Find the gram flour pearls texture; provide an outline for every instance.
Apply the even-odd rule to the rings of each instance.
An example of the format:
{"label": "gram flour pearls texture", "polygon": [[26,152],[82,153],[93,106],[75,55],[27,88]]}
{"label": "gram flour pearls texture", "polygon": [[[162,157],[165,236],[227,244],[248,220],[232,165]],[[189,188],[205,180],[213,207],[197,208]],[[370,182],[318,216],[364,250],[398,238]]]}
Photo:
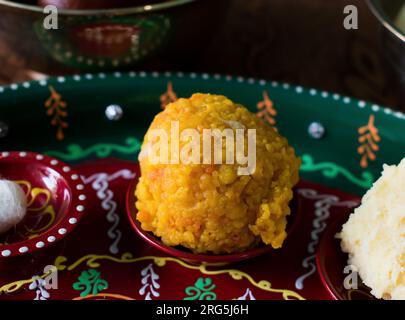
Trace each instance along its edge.
{"label": "gram flour pearls texture", "polygon": [[[141,176],[136,190],[138,214],[137,218],[141,223],[143,229],[155,233],[166,245],[175,246],[180,245],[189,249],[196,253],[212,253],[217,254],[239,252],[261,243],[269,244],[274,248],[280,248],[286,236],[287,215],[290,215],[289,202],[293,196],[292,188],[297,183],[300,160],[284,137],[244,107],[235,103],[223,96],[206,94],[194,94],[191,98],[179,100],[168,105],[165,110],[156,116],[146,135],[140,156]],[[238,175],[239,163],[205,164],[172,164],[152,163],[150,157],[150,132],[155,129],[163,130],[169,134],[169,143],[175,143],[170,137],[172,121],[178,121],[180,132],[187,129],[194,129],[203,134],[204,129],[230,130],[234,132],[242,128],[256,130],[255,171],[247,175]],[[180,151],[188,143],[180,140]],[[225,142],[219,152],[225,154]],[[242,142],[246,144],[248,137],[244,136]]]}

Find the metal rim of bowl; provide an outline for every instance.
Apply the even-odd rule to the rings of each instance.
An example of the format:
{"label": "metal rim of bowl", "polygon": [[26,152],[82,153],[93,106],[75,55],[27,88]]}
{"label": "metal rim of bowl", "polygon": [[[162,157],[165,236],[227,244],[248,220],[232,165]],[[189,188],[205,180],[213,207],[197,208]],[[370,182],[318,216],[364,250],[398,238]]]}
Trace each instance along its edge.
{"label": "metal rim of bowl", "polygon": [[[123,8],[103,9],[80,10],[68,9],[59,9],[57,13],[64,15],[92,15],[125,14],[147,13],[167,9],[168,9],[183,5],[197,1],[195,0],[171,0],[152,4],[145,4],[141,6]],[[13,1],[5,0],[0,0],[0,4],[12,8],[25,10],[38,13],[43,13],[43,7],[33,5],[29,5]]]}
{"label": "metal rim of bowl", "polygon": [[367,5],[383,26],[398,38],[402,41],[405,42],[405,34],[398,28],[395,25],[391,18],[387,16],[387,15],[381,6],[379,2],[380,1],[372,0],[366,0]]}

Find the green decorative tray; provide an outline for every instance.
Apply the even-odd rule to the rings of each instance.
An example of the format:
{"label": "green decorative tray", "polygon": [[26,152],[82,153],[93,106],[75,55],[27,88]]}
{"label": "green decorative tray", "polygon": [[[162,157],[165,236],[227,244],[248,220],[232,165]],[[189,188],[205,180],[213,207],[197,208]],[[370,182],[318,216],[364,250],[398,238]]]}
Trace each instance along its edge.
{"label": "green decorative tray", "polygon": [[[0,264],[0,299],[187,299],[332,299],[320,280],[315,263],[315,251],[322,233],[332,215],[347,214],[358,204],[359,199],[379,176],[384,163],[397,164],[405,155],[405,115],[385,107],[328,92],[278,82],[220,75],[171,73],[117,72],[112,74],[84,74],[0,87],[0,157],[2,151],[35,151],[55,157],[74,166],[88,188],[86,214],[76,231],[44,257],[32,257],[31,263],[13,269],[12,273],[2,272],[4,265]],[[296,224],[300,224],[288,238],[282,249],[246,262],[213,270],[204,265],[198,266],[188,264],[176,258],[163,256],[140,239],[131,228],[125,214],[125,193],[130,181],[138,176],[137,158],[144,134],[153,118],[167,103],[179,97],[188,97],[196,92],[223,94],[247,107],[286,136],[302,159],[301,181],[297,188],[300,206]],[[53,264],[60,273],[60,290],[47,290],[42,280],[33,276],[42,276],[43,265]],[[370,298],[367,291],[347,292],[351,298]]]}
{"label": "green decorative tray", "polygon": [[[187,97],[196,92],[205,92],[222,94],[258,113],[273,123],[283,135],[287,137],[303,160],[301,175],[305,179],[361,195],[379,175],[384,163],[398,163],[405,155],[405,114],[385,107],[328,92],[282,83],[239,77],[203,74],[129,72],[125,73],[116,72],[112,74],[86,74],[12,85],[0,89],[0,101],[1,107],[0,120],[9,126],[9,134],[0,140],[2,149],[33,150],[48,154],[69,162],[114,156],[130,160],[136,160],[142,138],[154,115],[161,110],[161,103],[177,97]],[[113,103],[123,108],[123,118],[118,121],[109,121],[105,115],[105,108]],[[319,122],[326,133],[319,140],[307,133],[312,122]],[[63,118],[55,113],[61,109]],[[57,106],[59,98],[63,106]],[[46,114],[55,111],[54,115]]]}

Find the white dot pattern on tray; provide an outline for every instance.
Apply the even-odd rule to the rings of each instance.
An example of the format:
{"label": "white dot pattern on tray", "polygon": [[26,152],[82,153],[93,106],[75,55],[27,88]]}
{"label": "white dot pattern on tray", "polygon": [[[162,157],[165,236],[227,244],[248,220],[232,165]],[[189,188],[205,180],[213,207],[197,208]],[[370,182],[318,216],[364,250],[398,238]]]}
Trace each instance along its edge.
{"label": "white dot pattern on tray", "polygon": [[75,218],[70,218],[69,221],[70,224],[76,224],[77,223],[77,219]]}
{"label": "white dot pattern on tray", "polygon": [[395,116],[398,118],[403,118],[404,114],[403,114],[400,112],[395,112],[394,115]]}
{"label": "white dot pattern on tray", "polygon": [[11,255],[11,251],[9,250],[3,250],[1,253],[3,257],[7,257]]}
{"label": "white dot pattern on tray", "polygon": [[58,231],[58,233],[62,235],[66,233],[68,231],[64,228],[60,228]]}
{"label": "white dot pattern on tray", "polygon": [[49,236],[47,239],[47,241],[51,243],[55,241],[56,239],[56,237],[54,236]]}
{"label": "white dot pattern on tray", "polygon": [[80,184],[76,186],[76,189],[79,190],[83,190],[84,189],[84,185]]}
{"label": "white dot pattern on tray", "polygon": [[28,247],[24,246],[22,247],[20,247],[19,250],[20,253],[24,253],[28,252],[29,248],[28,250]]}
{"label": "white dot pattern on tray", "polygon": [[[248,78],[247,80],[243,77],[239,76],[235,78],[229,75],[223,75],[217,74],[211,75],[207,73],[198,74],[194,72],[192,72],[187,75],[192,79],[199,79],[206,80],[212,78],[218,80],[222,79],[228,81],[236,80],[236,81],[241,83],[246,81],[250,84],[258,83],[262,86],[264,86],[268,83],[262,79]],[[157,71],[148,72],[142,71],[138,73],[133,71],[126,73],[116,72],[111,74],[110,77],[120,78],[126,76],[133,78],[137,76],[144,78],[149,76],[155,78],[159,77],[161,75],[168,77],[174,75],[181,79],[186,75],[181,72],[172,73],[168,71],[163,73],[155,72]],[[378,112],[382,111],[386,114],[405,121],[405,114],[398,111],[388,111],[390,108],[381,108],[380,106],[373,104],[368,104],[364,101],[355,102],[359,108],[365,108],[369,106],[371,112]],[[286,90],[292,87],[297,95],[307,92],[312,96],[319,95],[316,89],[305,89],[300,86],[293,86],[288,83],[283,83],[282,88]],[[76,81],[81,81],[85,79],[92,80],[94,76],[100,79],[106,79],[110,76],[102,72],[96,74],[87,73],[82,77],[79,75],[74,75],[70,78]],[[343,97],[341,98],[339,94],[323,91],[319,94],[324,99],[331,97],[337,101],[341,101],[345,104],[350,104],[353,100],[348,97]],[[30,88],[31,86],[30,82],[25,82],[20,85],[16,84],[12,84],[7,87],[0,87],[0,93],[6,90],[18,90],[21,88]],[[63,77],[61,76],[49,81],[56,81],[62,85],[68,82],[68,77]],[[47,86],[49,82],[45,78],[32,83],[37,83],[41,86]],[[270,82],[272,87],[278,87],[279,85],[277,81]],[[77,61],[84,61],[84,57],[78,57]]]}
{"label": "white dot pattern on tray", "polygon": [[39,248],[43,248],[45,245],[45,243],[41,241],[40,241],[36,243],[36,247]]}
{"label": "white dot pattern on tray", "polygon": [[80,212],[83,212],[85,208],[84,206],[80,205],[76,207],[76,210]]}
{"label": "white dot pattern on tray", "polygon": [[394,112],[389,108],[384,108],[384,112],[387,114],[391,114]]}
{"label": "white dot pattern on tray", "polygon": [[80,194],[82,195],[79,195],[78,199],[79,197],[79,200],[83,201],[86,200],[86,196],[84,194]]}

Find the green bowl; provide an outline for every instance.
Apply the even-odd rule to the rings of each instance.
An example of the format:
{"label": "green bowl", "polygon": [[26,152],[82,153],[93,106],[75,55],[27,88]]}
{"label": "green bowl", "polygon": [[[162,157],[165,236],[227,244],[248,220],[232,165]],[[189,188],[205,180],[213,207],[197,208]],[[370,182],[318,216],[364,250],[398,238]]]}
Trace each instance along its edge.
{"label": "green bowl", "polygon": [[371,10],[377,18],[382,27],[382,32],[381,37],[383,50],[388,62],[395,74],[399,79],[401,87],[404,88],[405,84],[405,33],[397,27],[394,21],[403,6],[405,6],[405,0],[366,0]]}
{"label": "green bowl", "polygon": [[23,60],[28,69],[50,74],[57,74],[82,71],[101,71],[115,69],[129,69],[142,63],[148,58],[158,55],[167,57],[171,61],[185,56],[198,55],[202,47],[216,29],[217,23],[222,17],[227,1],[203,0],[168,0],[157,3],[128,8],[89,10],[58,10],[58,30],[49,30],[44,27],[44,21],[45,15],[42,7],[23,4],[12,1],[0,0],[0,47],[8,47],[18,58]]}
{"label": "green bowl", "polygon": [[405,0],[367,0],[369,6],[372,11],[379,21],[389,33],[393,35],[399,39],[403,42],[405,42],[405,33],[401,30],[398,27],[394,22],[402,7],[405,6]]}

